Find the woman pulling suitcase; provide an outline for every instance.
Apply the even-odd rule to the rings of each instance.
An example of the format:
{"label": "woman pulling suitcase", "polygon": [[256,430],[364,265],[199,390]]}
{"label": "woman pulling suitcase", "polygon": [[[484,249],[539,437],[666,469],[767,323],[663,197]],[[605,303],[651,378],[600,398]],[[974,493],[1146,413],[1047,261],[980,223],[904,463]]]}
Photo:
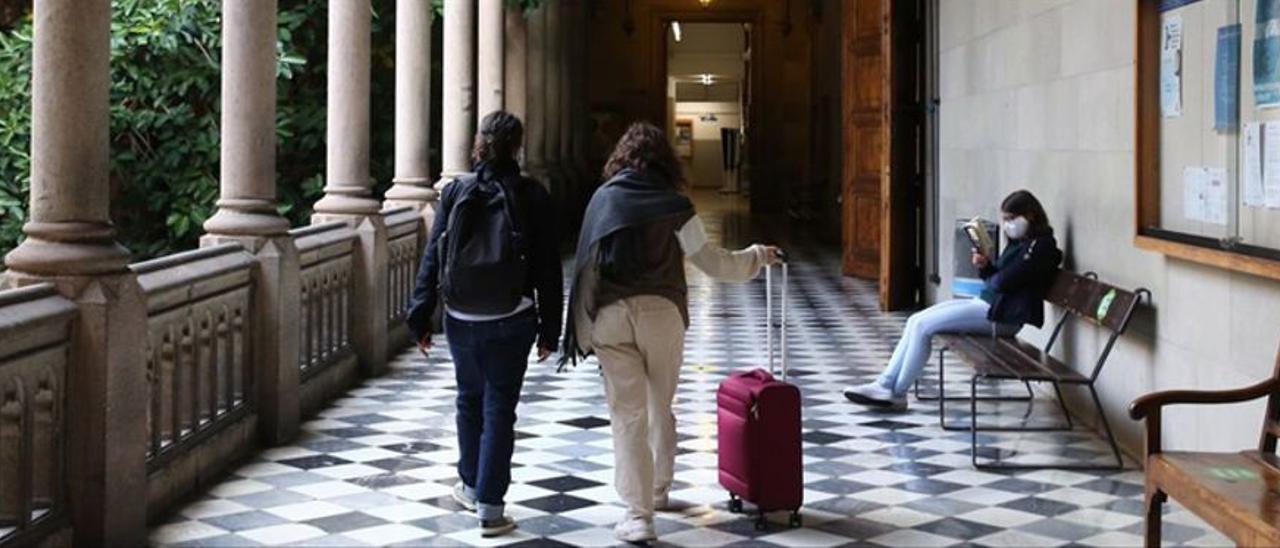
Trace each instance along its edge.
{"label": "woman pulling suitcase", "polygon": [[684,259],[717,280],[744,282],[756,276],[762,266],[779,262],[779,249],[759,244],[731,252],[708,242],[703,224],[684,192],[685,181],[680,165],[664,132],[650,123],[633,124],[617,144],[603,171],[606,181],[593,196],[586,211],[575,259],[562,363],[595,353],[602,367],[613,432],[616,488],[628,511],[614,530],[618,539],[629,543],[654,540],[653,512],[668,507],[677,441],[672,406],[683,356],[683,340],[688,324],[688,292],[684,270]]}

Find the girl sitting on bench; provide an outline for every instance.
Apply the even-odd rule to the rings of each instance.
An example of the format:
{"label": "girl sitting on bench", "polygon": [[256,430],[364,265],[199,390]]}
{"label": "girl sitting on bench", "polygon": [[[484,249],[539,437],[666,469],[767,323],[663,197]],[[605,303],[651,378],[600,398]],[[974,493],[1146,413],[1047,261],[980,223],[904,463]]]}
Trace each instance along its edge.
{"label": "girl sitting on bench", "polygon": [[848,389],[843,394],[852,402],[887,411],[905,411],[907,407],[906,393],[923,370],[932,352],[931,339],[937,333],[993,333],[1000,336],[1013,336],[1026,324],[1042,327],[1043,323],[1044,300],[1063,257],[1042,205],[1029,191],[1019,190],[1006,197],[1001,206],[1003,231],[1008,240],[1006,248],[994,262],[975,248],[971,259],[985,283],[979,299],[959,299],[941,302],[911,316],[885,370],[875,381]]}

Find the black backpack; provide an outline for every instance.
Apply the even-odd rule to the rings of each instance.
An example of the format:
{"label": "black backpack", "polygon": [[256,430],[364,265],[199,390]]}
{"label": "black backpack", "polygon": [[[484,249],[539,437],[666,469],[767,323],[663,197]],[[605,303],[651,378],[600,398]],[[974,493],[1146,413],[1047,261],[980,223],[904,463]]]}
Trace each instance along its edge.
{"label": "black backpack", "polygon": [[468,314],[494,315],[512,312],[522,300],[528,274],[528,250],[515,185],[521,182],[517,175],[506,180],[485,181],[471,176],[456,183],[463,185],[450,211],[445,231],[441,236],[440,248],[443,254],[439,279],[443,301],[449,309]]}

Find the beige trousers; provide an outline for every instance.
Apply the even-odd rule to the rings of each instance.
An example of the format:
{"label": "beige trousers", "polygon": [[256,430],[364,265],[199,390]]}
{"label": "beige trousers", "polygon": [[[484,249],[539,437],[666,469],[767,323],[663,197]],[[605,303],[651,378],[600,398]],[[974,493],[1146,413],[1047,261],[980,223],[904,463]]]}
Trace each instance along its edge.
{"label": "beige trousers", "polygon": [[654,497],[666,495],[672,487],[677,438],[672,405],[682,364],[685,329],[683,317],[675,304],[662,297],[642,295],[615,302],[598,311],[592,334],[592,344],[602,367],[612,426],[615,462],[615,484],[620,497],[628,507],[628,518],[653,519]]}

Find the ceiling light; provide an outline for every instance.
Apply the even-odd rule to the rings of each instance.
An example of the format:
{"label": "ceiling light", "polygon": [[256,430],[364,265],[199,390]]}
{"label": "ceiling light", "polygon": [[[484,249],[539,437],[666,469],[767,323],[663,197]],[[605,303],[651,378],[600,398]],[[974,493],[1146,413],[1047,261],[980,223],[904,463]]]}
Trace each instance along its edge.
{"label": "ceiling light", "polygon": [[713,76],[710,74],[700,74],[700,80],[701,84],[710,86],[713,82]]}
{"label": "ceiling light", "polygon": [[676,42],[681,42],[682,38],[682,31],[680,23],[677,21],[673,21],[671,26],[675,43]]}
{"label": "ceiling light", "polygon": [[709,7],[712,2],[712,0],[698,0],[699,4],[704,8],[705,8]]}

